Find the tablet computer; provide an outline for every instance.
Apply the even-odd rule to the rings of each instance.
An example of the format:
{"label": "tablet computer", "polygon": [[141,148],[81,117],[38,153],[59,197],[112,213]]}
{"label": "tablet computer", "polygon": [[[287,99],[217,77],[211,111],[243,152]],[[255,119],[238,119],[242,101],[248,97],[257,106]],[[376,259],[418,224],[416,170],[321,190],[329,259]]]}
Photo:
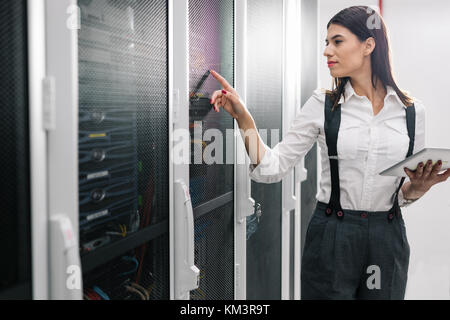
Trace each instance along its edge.
{"label": "tablet computer", "polygon": [[425,148],[420,151],[412,155],[388,168],[379,173],[380,175],[387,176],[408,177],[404,170],[404,166],[413,171],[417,169],[418,164],[422,161],[425,165],[428,160],[432,160],[433,166],[438,160],[442,161],[441,171],[450,168],[450,149],[436,148]]}

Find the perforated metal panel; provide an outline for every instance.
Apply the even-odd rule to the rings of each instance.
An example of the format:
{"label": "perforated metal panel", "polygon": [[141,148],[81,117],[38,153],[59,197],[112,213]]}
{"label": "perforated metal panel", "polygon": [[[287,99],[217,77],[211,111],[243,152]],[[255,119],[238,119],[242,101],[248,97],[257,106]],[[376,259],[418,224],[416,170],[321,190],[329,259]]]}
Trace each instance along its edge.
{"label": "perforated metal panel", "polygon": [[191,291],[191,300],[230,300],[234,299],[234,240],[233,207],[233,202],[229,202],[227,205],[220,207],[209,213],[202,216],[195,221],[195,264],[200,270],[200,277],[199,288]]}
{"label": "perforated metal panel", "polygon": [[27,48],[27,12],[26,1],[14,0],[0,1],[0,65],[0,97],[1,105],[0,132],[2,139],[2,154],[0,162],[0,180],[2,184],[0,195],[1,208],[0,217],[0,249],[2,257],[0,261],[0,297],[9,299],[14,298],[31,299],[30,213],[30,192],[29,135],[28,91]]}
{"label": "perforated metal panel", "polygon": [[[140,298],[139,294],[126,295],[124,288],[134,282],[150,291],[151,299],[169,299],[169,246],[168,235],[142,243],[136,248],[128,252],[116,251],[110,248],[124,248],[123,243],[139,243],[139,239],[149,239],[148,227],[167,222],[169,217],[168,112],[168,97],[167,0],[148,1],[142,0],[79,0],[81,11],[81,28],[79,32],[79,119],[80,243],[82,256],[100,255],[105,261],[105,254],[110,255],[110,262],[104,267],[84,275],[86,294],[92,298],[97,294],[88,291],[103,285],[105,293],[115,299]],[[138,263],[138,269],[121,277],[124,268],[130,267],[134,258]],[[117,280],[129,279],[128,284]]]}
{"label": "perforated metal panel", "polygon": [[[207,204],[213,211],[195,220],[196,237],[195,242],[196,249],[195,262],[201,273],[200,288],[191,292],[191,299],[233,299],[234,293],[233,287],[234,279],[233,269],[234,257],[233,199],[219,210],[215,204],[221,201],[224,195],[233,191],[234,187],[234,141],[226,141],[227,129],[232,130],[234,126],[233,118],[225,111],[216,113],[210,104],[210,97],[215,90],[221,89],[220,85],[211,75],[202,83],[202,78],[207,76],[209,70],[213,69],[225,77],[230,84],[234,84],[234,0],[190,0],[188,4],[189,18],[189,72],[191,145],[192,156],[190,168],[190,189],[191,197],[194,208]],[[212,154],[216,159],[215,164],[209,164],[202,159],[202,154],[213,142],[203,138],[203,133],[209,129],[217,129],[223,136],[223,159],[217,158],[218,151]],[[208,225],[206,235],[203,239],[198,235],[203,224]],[[201,133],[200,138],[195,135],[196,129]],[[197,159],[196,152],[201,156]]]}
{"label": "perforated metal panel", "polygon": [[[282,56],[283,22],[283,1],[273,0],[248,0],[248,57],[247,106],[253,117],[259,130],[267,129],[267,144],[272,147],[271,130],[278,129],[280,133],[277,140],[281,139],[282,125]],[[262,215],[257,230],[247,241],[247,299],[281,299],[281,192],[282,188],[281,183],[271,184],[263,184],[252,182],[252,196],[256,202],[261,204]]]}

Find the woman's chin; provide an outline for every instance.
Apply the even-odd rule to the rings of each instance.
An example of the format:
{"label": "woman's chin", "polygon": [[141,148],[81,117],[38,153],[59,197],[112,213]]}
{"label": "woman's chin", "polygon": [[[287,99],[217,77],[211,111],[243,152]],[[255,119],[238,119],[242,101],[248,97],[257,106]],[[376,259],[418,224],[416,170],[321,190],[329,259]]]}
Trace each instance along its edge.
{"label": "woman's chin", "polygon": [[343,78],[349,76],[341,72],[336,72],[332,70],[330,70],[330,75],[334,78]]}
{"label": "woman's chin", "polygon": [[331,69],[330,70],[330,75],[333,77],[340,77],[340,74],[337,72]]}

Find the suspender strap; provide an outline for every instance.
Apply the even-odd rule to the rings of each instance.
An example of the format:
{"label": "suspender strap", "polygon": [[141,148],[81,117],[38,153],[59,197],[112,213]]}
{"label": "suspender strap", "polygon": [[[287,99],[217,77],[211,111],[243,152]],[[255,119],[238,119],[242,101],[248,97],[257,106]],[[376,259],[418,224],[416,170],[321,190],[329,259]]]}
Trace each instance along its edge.
{"label": "suspender strap", "polygon": [[339,218],[343,218],[344,213],[340,203],[340,195],[339,172],[338,165],[337,142],[341,118],[341,107],[340,103],[332,112],[332,99],[326,94],[325,109],[325,118],[324,127],[325,133],[331,172],[331,195],[329,203],[326,210],[326,214],[330,215],[334,210]]}
{"label": "suspender strap", "polygon": [[[409,148],[406,157],[412,156],[413,152],[415,140],[415,122],[416,118],[415,105],[405,108],[406,114],[407,127],[409,139]],[[398,194],[403,183],[406,177],[402,177],[400,183],[393,196],[394,200],[393,205],[388,216],[388,220],[391,221],[395,214],[400,214],[400,208],[398,204]]]}

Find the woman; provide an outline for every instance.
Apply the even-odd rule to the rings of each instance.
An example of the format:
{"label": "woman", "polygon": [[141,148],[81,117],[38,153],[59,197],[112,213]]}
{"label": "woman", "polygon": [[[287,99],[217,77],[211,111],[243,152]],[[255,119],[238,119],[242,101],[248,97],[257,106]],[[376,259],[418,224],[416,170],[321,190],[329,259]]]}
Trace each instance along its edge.
{"label": "woman", "polygon": [[354,6],[342,10],[331,19],[327,26],[327,36],[324,54],[327,59],[331,75],[334,79],[333,91],[316,90],[300,111],[282,142],[271,149],[263,142],[257,132],[254,121],[236,91],[217,72],[211,72],[225,90],[213,92],[211,102],[218,113],[221,106],[236,119],[241,130],[245,132],[244,138],[246,148],[252,162],[250,176],[256,181],[266,183],[278,182],[303,158],[317,140],[321,149],[322,171],[317,206],[308,226],[302,259],[301,280],[302,299],[404,299],[410,251],[400,207],[408,205],[423,196],[433,185],[447,180],[450,175],[450,169],[440,174],[442,163],[419,163],[415,171],[404,169],[410,181],[403,185],[404,178],[377,175],[382,170],[425,147],[425,109],[420,100],[413,99],[399,89],[394,81],[391,69],[389,45],[385,24],[381,16],[366,6]]}

